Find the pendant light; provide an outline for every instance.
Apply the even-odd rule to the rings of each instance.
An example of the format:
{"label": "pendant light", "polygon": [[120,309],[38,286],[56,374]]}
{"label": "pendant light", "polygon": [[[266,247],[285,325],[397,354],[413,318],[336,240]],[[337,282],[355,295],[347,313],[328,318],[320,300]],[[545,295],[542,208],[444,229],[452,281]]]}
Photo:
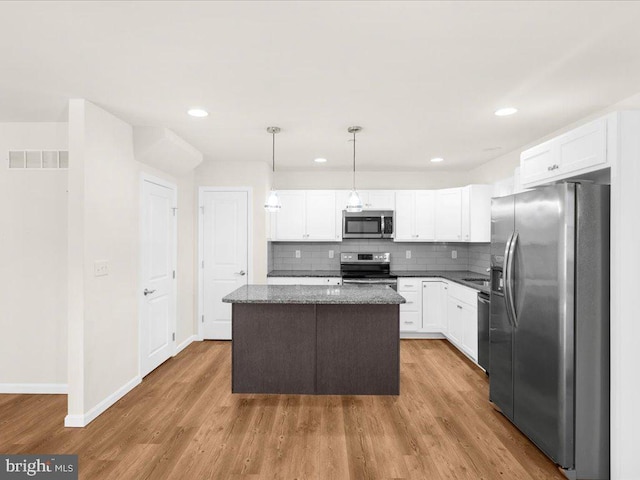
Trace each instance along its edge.
{"label": "pendant light", "polygon": [[[281,204],[277,194],[276,190],[272,188],[269,194],[266,202],[264,206],[267,211],[273,213],[279,212],[281,208]],[[268,127],[267,130],[268,133],[272,134],[272,184],[275,171],[275,135],[281,131],[281,127],[277,127]]]}
{"label": "pendant light", "polygon": [[363,206],[359,195],[356,190],[355,178],[356,172],[356,152],[355,148],[356,138],[356,133],[362,130],[362,127],[358,126],[352,126],[348,128],[348,132],[353,134],[353,189],[350,194],[347,202],[346,211],[351,213],[355,213],[363,211]]}

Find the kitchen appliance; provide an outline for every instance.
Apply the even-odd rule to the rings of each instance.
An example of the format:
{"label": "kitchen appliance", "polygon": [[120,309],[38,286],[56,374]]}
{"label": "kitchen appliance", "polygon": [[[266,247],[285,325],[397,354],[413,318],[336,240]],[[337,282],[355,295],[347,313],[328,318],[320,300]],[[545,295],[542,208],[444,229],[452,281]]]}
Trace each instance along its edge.
{"label": "kitchen appliance", "polygon": [[390,253],[355,253],[341,253],[340,264],[341,275],[343,284],[384,285],[390,286],[392,289],[397,290],[397,277],[390,274]]}
{"label": "kitchen appliance", "polygon": [[492,200],[491,249],[490,372],[490,401],[571,478],[584,479],[609,479],[609,216],[610,196],[609,187],[604,185],[563,183]]}
{"label": "kitchen appliance", "polygon": [[489,327],[490,305],[490,297],[488,293],[479,292],[477,301],[478,321],[478,364],[484,369],[487,374],[489,374],[490,349],[490,332]]}
{"label": "kitchen appliance", "polygon": [[390,210],[379,211],[369,210],[371,211],[351,212],[343,210],[343,228],[342,235],[343,239],[362,238],[393,238],[394,228],[394,211]]}

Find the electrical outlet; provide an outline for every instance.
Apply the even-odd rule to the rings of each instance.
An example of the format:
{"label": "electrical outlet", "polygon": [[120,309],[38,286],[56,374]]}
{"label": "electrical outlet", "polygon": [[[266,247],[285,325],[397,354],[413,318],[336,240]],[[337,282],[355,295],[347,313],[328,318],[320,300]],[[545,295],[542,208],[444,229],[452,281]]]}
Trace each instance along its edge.
{"label": "electrical outlet", "polygon": [[457,259],[457,250],[452,250],[451,253],[451,258],[453,259]]}
{"label": "electrical outlet", "polygon": [[301,252],[300,250],[296,250],[295,253],[295,258],[300,259],[301,257]]}
{"label": "electrical outlet", "polygon": [[334,250],[329,250],[329,258],[332,259],[334,258]]}
{"label": "electrical outlet", "polygon": [[406,259],[411,259],[411,252],[410,250],[406,250]]}
{"label": "electrical outlet", "polygon": [[109,266],[107,261],[97,261],[95,262],[94,263],[94,276],[97,277],[101,276],[105,276],[109,274]]}

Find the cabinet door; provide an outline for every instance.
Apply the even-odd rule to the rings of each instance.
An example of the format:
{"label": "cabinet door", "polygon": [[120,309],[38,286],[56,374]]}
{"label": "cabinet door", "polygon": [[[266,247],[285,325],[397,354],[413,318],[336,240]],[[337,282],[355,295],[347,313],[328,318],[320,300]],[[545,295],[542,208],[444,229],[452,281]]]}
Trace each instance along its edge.
{"label": "cabinet door", "polygon": [[445,282],[435,280],[422,281],[422,331],[430,333],[443,333],[446,329],[446,318],[447,312]]}
{"label": "cabinet door", "polygon": [[559,170],[560,167],[557,161],[556,149],[554,146],[554,141],[548,141],[521,153],[520,162],[521,183],[525,184],[554,176],[560,173]]}
{"label": "cabinet door", "polygon": [[575,129],[570,132],[559,137],[558,142],[559,161],[561,173],[567,173],[605,163],[607,159],[606,152],[606,144],[607,126],[606,119],[600,119]]}
{"label": "cabinet door", "polygon": [[395,193],[396,201],[394,237],[394,241],[408,241],[415,240],[413,231],[415,216],[415,192],[411,191],[399,191]]}
{"label": "cabinet door", "polygon": [[279,212],[275,214],[275,239],[282,241],[290,241],[305,240],[305,212],[306,208],[305,201],[305,191],[279,191],[278,195],[280,199],[282,207]]}
{"label": "cabinet door", "polygon": [[414,210],[415,208],[414,221],[414,241],[431,241],[435,240],[435,191],[417,191],[415,195]]}
{"label": "cabinet door", "polygon": [[447,299],[447,313],[448,327],[447,336],[454,344],[460,348],[462,346],[463,332],[462,316],[461,311],[463,307],[461,302],[449,295]]}
{"label": "cabinet door", "polygon": [[368,196],[367,204],[365,207],[366,209],[377,210],[395,210],[395,192],[391,191],[383,190],[371,190],[367,192]]}
{"label": "cabinet door", "polygon": [[491,224],[491,198],[492,190],[489,185],[470,185],[462,189],[462,240],[468,242],[490,242]]}
{"label": "cabinet door", "polygon": [[459,304],[462,308],[460,309],[461,321],[463,327],[462,338],[462,346],[464,351],[475,361],[477,361],[478,349],[478,331],[477,326],[478,322],[477,315],[477,305],[476,307],[460,302]]}
{"label": "cabinet door", "polygon": [[[306,194],[306,227],[305,240],[333,241],[336,237],[336,218],[335,193],[332,191],[308,191]],[[282,209],[284,211],[284,204]]]}
{"label": "cabinet door", "polygon": [[462,238],[462,193],[460,188],[438,190],[436,194],[436,219],[435,236],[437,241],[460,241]]}

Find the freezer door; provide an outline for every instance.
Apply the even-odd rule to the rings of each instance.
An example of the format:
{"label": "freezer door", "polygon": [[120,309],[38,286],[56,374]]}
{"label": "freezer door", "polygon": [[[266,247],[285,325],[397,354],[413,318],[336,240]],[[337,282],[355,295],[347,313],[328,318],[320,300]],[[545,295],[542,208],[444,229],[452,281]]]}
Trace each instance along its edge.
{"label": "freezer door", "polygon": [[503,413],[508,418],[513,420],[513,364],[512,345],[513,328],[508,317],[502,285],[503,271],[506,247],[514,229],[514,196],[509,196],[492,199],[491,241],[491,289],[490,312],[490,357],[489,361],[490,399]]}
{"label": "freezer door", "polygon": [[514,423],[555,462],[566,469],[574,466],[574,292],[575,246],[575,185],[561,184],[541,188],[517,195],[515,203],[515,229],[517,236],[512,247],[513,306],[515,311],[514,358]]}

